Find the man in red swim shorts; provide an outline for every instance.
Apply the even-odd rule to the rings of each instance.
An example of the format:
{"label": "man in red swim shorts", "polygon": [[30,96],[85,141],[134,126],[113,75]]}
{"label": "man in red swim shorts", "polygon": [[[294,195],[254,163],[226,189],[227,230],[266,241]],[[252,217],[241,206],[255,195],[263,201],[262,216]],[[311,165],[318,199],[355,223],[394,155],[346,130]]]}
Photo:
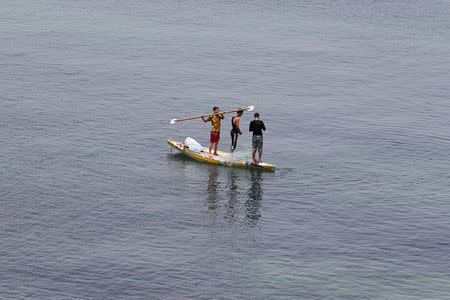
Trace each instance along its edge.
{"label": "man in red swim shorts", "polygon": [[212,115],[207,118],[202,117],[202,119],[205,123],[211,121],[212,124],[211,127],[210,139],[209,152],[211,155],[211,150],[214,144],[214,155],[218,155],[217,154],[218,143],[220,139],[220,126],[221,120],[225,117],[221,114],[219,114],[219,110],[218,106],[213,108],[214,115]]}

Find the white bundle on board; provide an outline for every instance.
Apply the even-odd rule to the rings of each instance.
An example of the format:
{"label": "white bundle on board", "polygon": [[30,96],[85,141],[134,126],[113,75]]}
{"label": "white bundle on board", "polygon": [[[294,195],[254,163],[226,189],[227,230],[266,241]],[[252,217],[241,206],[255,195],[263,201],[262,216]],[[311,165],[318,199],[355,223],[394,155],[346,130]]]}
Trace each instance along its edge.
{"label": "white bundle on board", "polygon": [[188,146],[190,150],[197,151],[201,152],[203,150],[203,146],[200,144],[194,139],[190,137],[187,137],[184,142],[184,144]]}

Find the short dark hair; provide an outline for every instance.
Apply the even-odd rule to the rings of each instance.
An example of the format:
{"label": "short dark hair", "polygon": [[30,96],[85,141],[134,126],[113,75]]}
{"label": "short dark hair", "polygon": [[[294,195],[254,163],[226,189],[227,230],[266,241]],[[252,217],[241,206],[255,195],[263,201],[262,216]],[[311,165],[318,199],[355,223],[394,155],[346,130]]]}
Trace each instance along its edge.
{"label": "short dark hair", "polygon": [[259,113],[254,113],[254,117],[259,117]]}
{"label": "short dark hair", "polygon": [[243,114],[243,110],[240,110],[236,112],[239,114]]}
{"label": "short dark hair", "polygon": [[217,109],[219,109],[219,107],[215,106],[213,109],[213,111]]}

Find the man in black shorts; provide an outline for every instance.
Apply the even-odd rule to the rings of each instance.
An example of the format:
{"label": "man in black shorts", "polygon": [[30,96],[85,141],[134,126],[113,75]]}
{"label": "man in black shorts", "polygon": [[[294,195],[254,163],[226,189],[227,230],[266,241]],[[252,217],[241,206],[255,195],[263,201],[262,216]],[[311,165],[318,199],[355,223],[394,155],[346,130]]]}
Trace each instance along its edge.
{"label": "man in black shorts", "polygon": [[242,133],[239,126],[240,117],[242,116],[243,112],[243,110],[239,110],[236,114],[232,119],[231,121],[232,125],[232,128],[230,134],[231,134],[231,138],[232,144],[230,148],[230,153],[234,152],[234,151],[236,148],[237,144],[238,134],[241,135]]}
{"label": "man in black shorts", "polygon": [[264,121],[259,120],[259,113],[255,113],[254,116],[254,120],[250,122],[249,131],[253,132],[252,145],[252,159],[253,159],[252,163],[255,164],[256,162],[255,155],[257,150],[259,153],[259,159],[258,164],[262,163],[261,157],[262,159],[263,137],[262,130],[266,130],[265,126],[263,122]]}

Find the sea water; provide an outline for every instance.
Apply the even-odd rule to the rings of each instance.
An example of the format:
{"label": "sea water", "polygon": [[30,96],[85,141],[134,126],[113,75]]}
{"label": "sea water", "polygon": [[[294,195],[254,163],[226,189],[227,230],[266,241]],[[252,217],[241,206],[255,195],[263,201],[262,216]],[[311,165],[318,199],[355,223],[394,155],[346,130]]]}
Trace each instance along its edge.
{"label": "sea water", "polygon": [[[449,72],[450,68],[450,3],[445,0],[352,1],[348,0],[290,1],[130,1],[3,0],[0,5],[0,299],[448,299],[450,292],[450,202],[449,198],[450,106]],[[263,161],[277,165],[275,173],[199,163],[171,150],[166,139],[182,141],[189,136],[208,146],[210,124],[195,119],[171,125],[169,120],[212,112],[214,105],[226,110],[254,105],[265,124]],[[247,129],[253,113],[243,112],[236,156],[251,150],[251,134]],[[230,146],[231,113],[223,119],[219,149],[227,152]]]}

